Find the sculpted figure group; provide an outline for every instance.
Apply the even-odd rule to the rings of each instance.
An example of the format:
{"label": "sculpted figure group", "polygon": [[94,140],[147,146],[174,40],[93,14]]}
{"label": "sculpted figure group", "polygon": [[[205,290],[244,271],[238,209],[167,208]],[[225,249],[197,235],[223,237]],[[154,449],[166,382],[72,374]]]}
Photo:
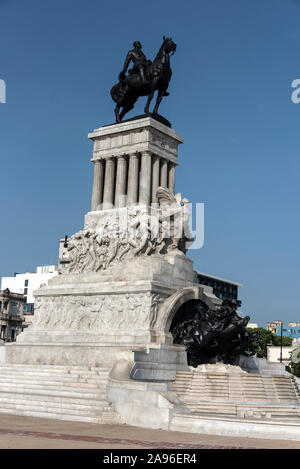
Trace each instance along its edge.
{"label": "sculpted figure group", "polygon": [[182,320],[171,328],[174,343],[185,345],[187,352],[188,364],[194,367],[204,363],[214,363],[221,361],[226,364],[233,365],[237,365],[241,354],[248,356],[254,355],[254,350],[253,343],[256,338],[256,334],[247,331],[246,327],[250,319],[249,315],[243,318],[239,316],[236,310],[242,303],[238,300],[233,300],[225,299],[219,307],[215,309],[209,309],[205,303],[201,301],[193,304],[192,319]]}
{"label": "sculpted figure group", "polygon": [[95,228],[87,228],[75,234],[67,240],[66,245],[69,261],[68,266],[65,272],[72,273],[95,272],[107,269],[111,266],[124,260],[144,255],[148,256],[154,254],[164,255],[171,251],[181,251],[185,253],[187,249],[185,241],[192,238],[188,230],[188,223],[189,213],[187,209],[187,199],[181,199],[180,194],[174,196],[168,189],[158,188],[157,195],[160,206],[149,213],[144,207],[129,207],[125,220],[117,213],[102,219]]}

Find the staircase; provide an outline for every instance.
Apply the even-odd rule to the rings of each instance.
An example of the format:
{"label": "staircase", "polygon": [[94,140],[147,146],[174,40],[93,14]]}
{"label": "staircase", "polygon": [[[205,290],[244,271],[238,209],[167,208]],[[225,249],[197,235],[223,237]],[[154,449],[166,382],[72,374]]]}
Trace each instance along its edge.
{"label": "staircase", "polygon": [[258,418],[298,420],[300,416],[300,397],[298,388],[293,377],[285,375],[265,375],[245,373],[200,372],[196,370],[188,372],[184,371],[177,372],[175,381],[173,385],[173,389],[181,400],[185,403],[192,413],[205,416],[221,416],[245,418]]}
{"label": "staircase", "polygon": [[109,369],[71,366],[53,366],[5,365],[0,365],[0,413],[30,416],[97,423],[123,423],[121,418],[116,412],[111,404],[106,399],[106,385]]}

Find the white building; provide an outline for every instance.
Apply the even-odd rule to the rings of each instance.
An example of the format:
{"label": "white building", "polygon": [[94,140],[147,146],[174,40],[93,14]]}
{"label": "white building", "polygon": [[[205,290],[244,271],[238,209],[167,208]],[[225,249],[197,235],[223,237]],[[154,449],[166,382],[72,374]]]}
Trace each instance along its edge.
{"label": "white building", "polygon": [[[268,346],[267,349],[267,360],[271,362],[280,362],[281,347],[279,346]],[[292,351],[295,347],[289,347],[285,346],[283,347],[282,348],[282,362],[286,365],[290,363],[290,355]]]}
{"label": "white building", "polygon": [[58,274],[57,267],[52,265],[52,266],[38,266],[36,272],[15,273],[13,277],[3,277],[1,283],[1,290],[5,290],[7,287],[11,292],[25,295],[27,305],[28,304],[34,304],[34,300],[33,291],[37,290],[43,283],[47,285],[49,280]]}

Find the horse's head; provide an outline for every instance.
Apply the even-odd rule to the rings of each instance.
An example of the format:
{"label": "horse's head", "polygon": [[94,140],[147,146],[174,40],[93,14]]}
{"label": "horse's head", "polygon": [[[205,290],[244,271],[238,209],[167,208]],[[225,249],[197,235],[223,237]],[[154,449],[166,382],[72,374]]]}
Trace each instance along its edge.
{"label": "horse's head", "polygon": [[165,52],[169,53],[172,52],[174,53],[176,50],[176,43],[171,39],[173,38],[168,38],[164,36],[163,37],[164,43],[163,45]]}

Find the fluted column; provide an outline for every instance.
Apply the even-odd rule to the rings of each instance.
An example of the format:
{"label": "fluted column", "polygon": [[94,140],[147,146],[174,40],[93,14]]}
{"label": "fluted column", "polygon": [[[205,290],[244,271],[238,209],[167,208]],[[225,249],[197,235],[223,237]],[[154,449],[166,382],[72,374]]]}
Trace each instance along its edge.
{"label": "fluted column", "polygon": [[160,186],[165,188],[169,187],[167,186],[168,178],[168,161],[164,159],[163,159],[161,163],[160,180]]}
{"label": "fluted column", "polygon": [[126,190],[127,165],[127,161],[125,156],[120,156],[117,160],[117,171],[116,180],[115,201],[115,207],[122,207],[126,206],[125,198]]}
{"label": "fluted column", "polygon": [[105,176],[104,187],[103,204],[103,208],[112,208],[113,206],[114,200],[114,196],[115,174],[115,159],[113,158],[107,158],[106,161]]}
{"label": "fluted column", "polygon": [[93,187],[92,192],[91,211],[95,211],[100,209],[100,205],[102,202],[103,183],[103,179],[104,165],[102,160],[96,160],[94,163],[94,170]]}
{"label": "fluted column", "polygon": [[147,151],[143,151],[141,155],[141,165],[140,186],[139,203],[141,204],[150,205],[151,193],[151,168],[152,164],[151,159],[151,153]]}
{"label": "fluted column", "polygon": [[156,203],[159,201],[158,200],[156,196],[156,191],[159,186],[160,180],[160,161],[159,157],[155,155],[154,157],[153,155],[152,170],[152,203]]}
{"label": "fluted column", "polygon": [[168,187],[173,194],[174,194],[175,188],[175,166],[173,163],[169,163],[168,172]]}
{"label": "fluted column", "polygon": [[137,154],[131,154],[129,157],[128,181],[127,200],[127,206],[137,204],[138,200],[138,195],[139,173],[139,155]]}

